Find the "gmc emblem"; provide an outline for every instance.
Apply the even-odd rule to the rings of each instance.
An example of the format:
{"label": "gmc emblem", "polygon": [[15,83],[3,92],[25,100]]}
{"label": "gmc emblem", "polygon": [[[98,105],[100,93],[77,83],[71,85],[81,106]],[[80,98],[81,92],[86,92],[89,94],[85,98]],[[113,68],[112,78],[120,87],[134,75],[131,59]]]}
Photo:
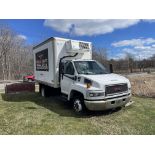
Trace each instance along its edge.
{"label": "gmc emblem", "polygon": [[121,91],[121,87],[114,87],[113,90],[116,91]]}

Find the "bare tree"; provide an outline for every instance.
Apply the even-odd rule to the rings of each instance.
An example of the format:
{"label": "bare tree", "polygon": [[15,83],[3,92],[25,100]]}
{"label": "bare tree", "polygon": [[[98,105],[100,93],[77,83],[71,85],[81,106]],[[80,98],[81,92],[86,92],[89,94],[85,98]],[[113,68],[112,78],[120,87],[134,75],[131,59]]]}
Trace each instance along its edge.
{"label": "bare tree", "polygon": [[32,47],[27,45],[26,44],[24,40],[17,35],[14,31],[7,27],[1,26],[0,29],[0,68],[1,66],[0,71],[2,72],[2,76],[0,78],[4,80],[17,78],[21,78],[25,74],[26,70],[23,68],[29,68],[31,65],[30,70],[33,70],[33,64],[31,63],[30,65],[30,60],[32,63],[32,58],[33,60],[32,53]]}
{"label": "bare tree", "polygon": [[97,48],[93,47],[92,51],[93,51],[92,55],[93,59],[98,61],[102,64],[107,65],[107,50],[104,48]]}
{"label": "bare tree", "polygon": [[129,69],[131,74],[133,71],[134,57],[131,53],[126,53],[126,57],[125,58],[128,64],[128,71]]}
{"label": "bare tree", "polygon": [[2,66],[3,79],[7,79],[10,75],[9,73],[10,67],[11,55],[10,57],[11,49],[12,45],[13,47],[13,33],[10,29],[5,27],[6,28],[1,28],[0,31],[0,58]]}

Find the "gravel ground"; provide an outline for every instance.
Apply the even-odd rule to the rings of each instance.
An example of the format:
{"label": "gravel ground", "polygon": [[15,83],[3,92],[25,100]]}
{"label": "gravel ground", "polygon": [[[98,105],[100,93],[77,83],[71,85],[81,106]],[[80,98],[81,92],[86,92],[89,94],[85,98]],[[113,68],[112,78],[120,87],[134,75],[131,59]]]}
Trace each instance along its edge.
{"label": "gravel ground", "polygon": [[0,84],[0,91],[4,91],[5,85],[7,84]]}
{"label": "gravel ground", "polygon": [[23,81],[21,80],[10,80],[4,81],[0,80],[0,90],[1,92],[5,90],[5,86],[9,84],[18,83]]}

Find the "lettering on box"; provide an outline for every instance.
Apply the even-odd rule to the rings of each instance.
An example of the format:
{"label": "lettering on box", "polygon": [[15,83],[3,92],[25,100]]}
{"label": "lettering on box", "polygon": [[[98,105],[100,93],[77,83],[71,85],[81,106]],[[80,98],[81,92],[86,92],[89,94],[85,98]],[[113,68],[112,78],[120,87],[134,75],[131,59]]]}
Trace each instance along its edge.
{"label": "lettering on box", "polygon": [[48,49],[43,50],[41,51],[36,53],[36,70],[39,71],[49,71],[48,58]]}

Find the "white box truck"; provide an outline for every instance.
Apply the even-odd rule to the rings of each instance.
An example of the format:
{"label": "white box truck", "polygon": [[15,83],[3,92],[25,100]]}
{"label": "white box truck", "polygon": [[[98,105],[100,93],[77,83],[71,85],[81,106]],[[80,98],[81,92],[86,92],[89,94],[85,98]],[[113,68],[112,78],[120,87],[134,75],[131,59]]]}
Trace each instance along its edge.
{"label": "white box truck", "polygon": [[51,93],[60,90],[60,95],[64,97],[71,102],[75,111],[80,113],[86,109],[91,110],[100,110],[111,109],[124,106],[130,103],[131,93],[131,85],[128,79],[122,76],[108,72],[105,67],[96,61],[92,59],[92,47],[91,42],[80,41],[67,39],[62,38],[52,37],[37,45],[33,48],[34,58],[34,69],[35,79],[39,84],[39,90],[42,96],[47,96],[49,92]]}

